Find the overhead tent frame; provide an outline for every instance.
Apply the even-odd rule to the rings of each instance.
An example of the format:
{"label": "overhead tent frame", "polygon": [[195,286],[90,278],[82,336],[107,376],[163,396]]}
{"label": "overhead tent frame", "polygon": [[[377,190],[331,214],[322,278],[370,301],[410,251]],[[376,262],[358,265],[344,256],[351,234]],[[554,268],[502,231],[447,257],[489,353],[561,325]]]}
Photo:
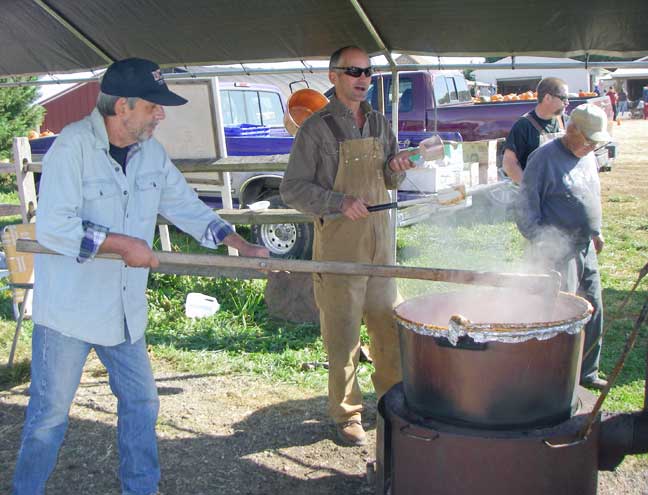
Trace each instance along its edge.
{"label": "overhead tent frame", "polygon": [[174,0],[30,0],[0,0],[0,46],[4,47],[0,59],[0,77],[93,71],[120,59],[137,56],[154,60],[163,67],[319,59],[326,58],[339,46],[356,45],[365,48],[370,55],[382,54],[386,57],[392,77],[392,121],[394,132],[398,134],[398,72],[403,70],[434,69],[442,66],[397,66],[390,54],[394,52],[443,56],[513,56],[522,54],[545,56],[605,55],[639,57],[648,54],[648,33],[643,22],[648,16],[648,3],[644,0],[626,0],[622,10],[605,0],[545,0],[533,9],[518,0],[388,0],[305,0],[193,0],[180,5]]}
{"label": "overhead tent frame", "polygon": [[0,20],[0,76],[25,75],[86,71],[104,67],[114,60],[135,56],[151,59],[166,67],[294,60],[326,59],[338,46],[352,44],[364,47],[372,55],[395,52],[441,56],[504,56],[529,55],[565,57],[600,55],[639,57],[648,54],[648,36],[644,22],[648,15],[648,3],[643,0],[624,0],[622,10],[604,0],[547,0],[531,6],[517,0],[331,0],[318,0],[193,0],[179,4],[174,0],[30,0],[0,0],[1,15]]}

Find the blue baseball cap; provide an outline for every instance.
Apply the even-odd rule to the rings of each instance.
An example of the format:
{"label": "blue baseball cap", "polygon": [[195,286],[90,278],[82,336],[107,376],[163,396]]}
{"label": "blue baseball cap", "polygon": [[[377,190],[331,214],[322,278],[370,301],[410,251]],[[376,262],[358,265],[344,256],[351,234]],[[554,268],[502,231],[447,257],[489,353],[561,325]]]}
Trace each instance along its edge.
{"label": "blue baseball cap", "polygon": [[138,97],[150,102],[165,106],[178,106],[187,103],[186,99],[169,90],[165,82],[159,66],[151,61],[138,58],[129,58],[115,62],[108,67],[101,81],[101,92],[109,95],[123,97]]}

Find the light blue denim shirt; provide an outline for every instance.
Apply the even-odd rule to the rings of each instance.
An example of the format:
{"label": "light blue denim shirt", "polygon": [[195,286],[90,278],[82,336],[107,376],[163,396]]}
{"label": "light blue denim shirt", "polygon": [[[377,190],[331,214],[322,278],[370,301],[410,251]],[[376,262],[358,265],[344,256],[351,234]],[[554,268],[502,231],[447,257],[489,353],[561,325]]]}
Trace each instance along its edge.
{"label": "light blue denim shirt", "polygon": [[39,243],[63,255],[35,255],[35,268],[33,321],[66,335],[98,345],[116,345],[126,340],[125,321],[130,339],[133,343],[143,336],[147,323],[147,308],[145,292],[149,270],[144,268],[130,268],[120,261],[96,259],[83,263],[77,261],[84,236],[84,221],[108,228],[110,233],[119,233],[142,239],[152,246],[158,213],[208,247],[214,247],[233,229],[200,200],[171,161],[160,143],[152,138],[136,145],[138,149],[130,156],[124,176],[121,166],[109,155],[109,143],[103,118],[95,108],[91,115],[64,128],[44,158],[37,215],[36,233]]}

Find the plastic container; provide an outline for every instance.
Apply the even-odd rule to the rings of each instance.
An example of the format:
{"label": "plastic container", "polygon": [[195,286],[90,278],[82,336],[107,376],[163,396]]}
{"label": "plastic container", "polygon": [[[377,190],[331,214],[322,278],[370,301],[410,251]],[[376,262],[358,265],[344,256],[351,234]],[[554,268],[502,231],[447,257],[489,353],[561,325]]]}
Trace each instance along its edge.
{"label": "plastic container", "polygon": [[196,293],[192,292],[187,294],[185,306],[185,313],[188,318],[200,318],[212,316],[214,314],[219,310],[220,306],[216,298],[200,293]]}
{"label": "plastic container", "polygon": [[418,148],[412,148],[412,150],[418,150],[419,153],[410,157],[410,160],[417,166],[423,166],[427,162],[443,160],[445,153],[444,144],[441,138],[437,134],[425,139],[420,142]]}
{"label": "plastic container", "polygon": [[224,127],[225,135],[228,136],[263,136],[268,135],[269,131],[269,127],[261,125],[250,124],[242,123],[244,124],[231,125],[227,125]]}

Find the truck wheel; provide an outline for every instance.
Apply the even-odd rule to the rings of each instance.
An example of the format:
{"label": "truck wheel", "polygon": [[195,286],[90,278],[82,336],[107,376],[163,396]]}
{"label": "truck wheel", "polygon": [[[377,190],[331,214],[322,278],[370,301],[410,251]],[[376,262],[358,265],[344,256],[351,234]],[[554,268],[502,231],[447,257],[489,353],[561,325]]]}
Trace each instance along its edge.
{"label": "truck wheel", "polygon": [[[251,226],[251,234],[253,242],[268,248],[272,257],[280,258],[301,259],[311,259],[312,252],[313,232],[313,225],[310,223],[289,223],[285,224],[259,224]],[[272,195],[264,198],[264,199],[270,202],[270,208],[286,208],[279,195]]]}

